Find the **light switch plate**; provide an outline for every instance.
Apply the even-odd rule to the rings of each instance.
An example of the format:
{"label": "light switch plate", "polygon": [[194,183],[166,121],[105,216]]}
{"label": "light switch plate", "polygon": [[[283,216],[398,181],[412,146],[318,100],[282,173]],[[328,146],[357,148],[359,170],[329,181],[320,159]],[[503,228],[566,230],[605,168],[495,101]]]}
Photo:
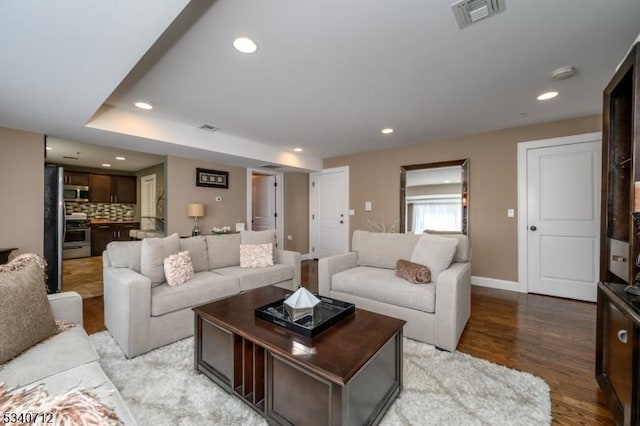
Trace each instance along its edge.
{"label": "light switch plate", "polygon": [[349,214],[350,216],[354,216],[355,214],[355,210],[353,209],[349,209]]}
{"label": "light switch plate", "polygon": [[371,201],[366,201],[365,204],[365,211],[372,211],[372,205]]}
{"label": "light switch plate", "polygon": [[508,209],[507,212],[507,217],[511,218],[515,217],[515,210],[513,209]]}

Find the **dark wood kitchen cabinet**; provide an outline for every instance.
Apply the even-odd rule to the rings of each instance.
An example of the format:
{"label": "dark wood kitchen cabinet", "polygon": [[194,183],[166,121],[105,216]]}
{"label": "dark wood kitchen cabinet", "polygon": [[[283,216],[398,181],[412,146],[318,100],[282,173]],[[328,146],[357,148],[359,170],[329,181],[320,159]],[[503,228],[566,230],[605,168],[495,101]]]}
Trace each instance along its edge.
{"label": "dark wood kitchen cabinet", "polygon": [[113,203],[127,203],[134,204],[137,200],[136,183],[136,176],[101,175],[96,174],[89,175],[90,201],[94,202]]}
{"label": "dark wood kitchen cabinet", "polygon": [[89,174],[87,173],[68,171],[64,171],[64,185],[70,185],[89,186]]}
{"label": "dark wood kitchen cabinet", "polygon": [[91,237],[92,243],[92,256],[100,256],[106,248],[107,244],[113,241],[126,241],[130,240],[129,231],[133,229],[139,229],[139,222],[132,222],[130,223],[106,223],[92,224],[92,233]]}

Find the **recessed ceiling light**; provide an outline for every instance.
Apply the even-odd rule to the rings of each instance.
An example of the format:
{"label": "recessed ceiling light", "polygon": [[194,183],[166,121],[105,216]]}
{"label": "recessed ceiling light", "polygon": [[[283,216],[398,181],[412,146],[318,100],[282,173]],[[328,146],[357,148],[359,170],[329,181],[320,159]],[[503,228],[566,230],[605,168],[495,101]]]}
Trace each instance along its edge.
{"label": "recessed ceiling light", "polygon": [[138,108],[146,110],[150,110],[153,109],[153,105],[147,102],[140,101],[133,104]]}
{"label": "recessed ceiling light", "polygon": [[233,41],[233,45],[235,49],[242,53],[249,54],[255,53],[257,49],[257,45],[252,39],[245,37],[238,37]]}
{"label": "recessed ceiling light", "polygon": [[46,146],[46,150],[50,151],[53,149],[49,146]]}
{"label": "recessed ceiling light", "polygon": [[303,152],[303,148],[297,147],[292,150],[295,152]]}
{"label": "recessed ceiling light", "polygon": [[557,96],[558,96],[558,92],[554,91],[549,91],[551,92],[546,92],[541,94],[536,98],[539,100],[546,100],[554,98]]}
{"label": "recessed ceiling light", "polygon": [[102,166],[105,167],[111,167],[111,164],[105,163],[103,163]]}
{"label": "recessed ceiling light", "polygon": [[390,134],[394,132],[394,129],[392,128],[385,128],[381,130],[381,133],[384,134]]}
{"label": "recessed ceiling light", "polygon": [[452,181],[448,180],[444,180],[443,184],[444,183],[449,183]]}
{"label": "recessed ceiling light", "polygon": [[127,159],[126,158],[122,156],[118,156],[114,158],[117,160],[123,161]]}

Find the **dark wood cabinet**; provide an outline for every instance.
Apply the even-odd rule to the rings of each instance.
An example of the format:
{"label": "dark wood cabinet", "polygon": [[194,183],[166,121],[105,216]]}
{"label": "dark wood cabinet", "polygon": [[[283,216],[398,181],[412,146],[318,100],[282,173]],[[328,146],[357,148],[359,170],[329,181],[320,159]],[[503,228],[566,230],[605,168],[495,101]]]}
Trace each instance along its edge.
{"label": "dark wood cabinet", "polygon": [[626,293],[624,287],[635,282],[639,269],[637,262],[640,246],[638,228],[631,213],[640,211],[640,69],[640,49],[637,43],[622,63],[604,91],[603,131],[602,214],[601,220],[600,281],[598,290],[596,361],[596,378],[605,396],[616,423],[622,425],[639,425],[638,411],[639,401],[638,387],[640,318],[640,297]]}
{"label": "dark wood cabinet", "polygon": [[108,223],[92,224],[92,233],[91,237],[92,243],[92,256],[100,256],[106,248],[107,244],[113,241],[126,241],[130,240],[129,231],[133,229],[139,229],[139,222],[133,222],[131,223]]}
{"label": "dark wood cabinet", "polygon": [[137,193],[136,188],[137,182],[135,176],[127,176],[107,175],[89,174],[90,197],[90,201],[94,202],[115,203],[136,203]]}
{"label": "dark wood cabinet", "polygon": [[89,186],[89,174],[87,173],[68,171],[64,171],[64,184],[69,185]]}

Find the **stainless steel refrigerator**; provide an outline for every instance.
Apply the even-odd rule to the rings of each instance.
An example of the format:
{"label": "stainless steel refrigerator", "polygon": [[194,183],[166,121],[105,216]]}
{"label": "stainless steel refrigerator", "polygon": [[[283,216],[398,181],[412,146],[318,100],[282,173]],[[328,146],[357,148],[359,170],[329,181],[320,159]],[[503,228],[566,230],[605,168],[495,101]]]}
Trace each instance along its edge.
{"label": "stainless steel refrigerator", "polygon": [[44,172],[44,245],[43,249],[44,257],[47,262],[47,285],[49,293],[56,293],[62,291],[62,270],[64,231],[65,224],[63,191],[64,179],[64,171],[62,167],[51,165],[46,165]]}

